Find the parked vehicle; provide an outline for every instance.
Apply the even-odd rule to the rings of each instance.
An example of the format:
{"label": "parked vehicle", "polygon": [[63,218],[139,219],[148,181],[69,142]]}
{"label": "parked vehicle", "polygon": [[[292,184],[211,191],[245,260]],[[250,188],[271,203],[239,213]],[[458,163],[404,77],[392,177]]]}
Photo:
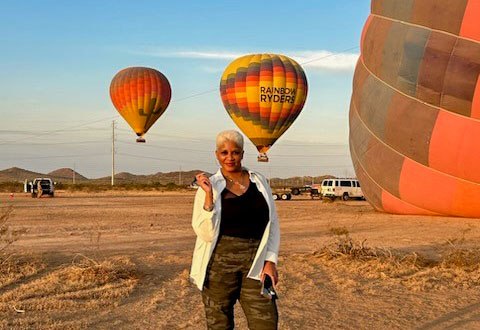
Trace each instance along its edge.
{"label": "parked vehicle", "polygon": [[307,193],[306,194],[310,193],[311,187],[310,185],[306,185],[304,186],[298,187],[294,187],[290,188],[292,196],[293,195],[298,195],[303,194]]}
{"label": "parked vehicle", "polygon": [[32,197],[32,198],[39,197],[44,196],[42,195],[47,195],[51,197],[54,197],[54,182],[49,178],[36,178],[32,181],[28,181],[26,178],[24,184],[24,191],[26,192],[30,192]]}
{"label": "parked vehicle", "polygon": [[321,199],[321,195],[318,189],[314,188],[313,187],[310,191],[311,200],[312,199],[317,198]]}
{"label": "parked vehicle", "polygon": [[364,195],[361,189],[360,184],[358,180],[354,178],[338,178],[334,179],[327,179],[323,180],[321,188],[321,197],[328,197],[333,199],[337,198],[341,198],[346,201],[352,198],[364,199]]}
{"label": "parked vehicle", "polygon": [[279,192],[277,191],[272,193],[272,196],[274,200],[290,200],[292,198],[292,194],[289,192]]}

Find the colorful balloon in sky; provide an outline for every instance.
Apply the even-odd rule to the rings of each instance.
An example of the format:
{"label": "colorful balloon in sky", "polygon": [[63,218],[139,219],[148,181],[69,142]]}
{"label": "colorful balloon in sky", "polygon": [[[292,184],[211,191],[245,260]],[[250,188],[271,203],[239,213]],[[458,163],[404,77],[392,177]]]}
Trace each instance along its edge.
{"label": "colorful balloon in sky", "polygon": [[145,142],[143,136],[167,108],[171,98],[171,87],[166,77],[160,72],[152,68],[138,67],[132,67],[121,70],[117,73],[113,79],[110,86],[110,93],[111,99],[115,107],[139,137],[136,142]]}
{"label": "colorful balloon in sky", "polygon": [[300,113],[306,100],[307,94],[307,80],[303,70],[299,64],[286,56],[273,54],[254,54],[244,56],[234,60],[225,70],[220,81],[220,92],[223,103],[229,115],[246,136],[250,139],[260,152],[259,161],[269,161],[265,153],[285,131],[289,128]]}
{"label": "colorful balloon in sky", "polygon": [[470,217],[480,217],[480,112],[480,0],[372,0],[372,14],[366,23],[361,40],[361,54],[355,73],[350,112],[350,149],[356,172],[368,201],[378,210],[394,213],[413,214],[448,215]]}

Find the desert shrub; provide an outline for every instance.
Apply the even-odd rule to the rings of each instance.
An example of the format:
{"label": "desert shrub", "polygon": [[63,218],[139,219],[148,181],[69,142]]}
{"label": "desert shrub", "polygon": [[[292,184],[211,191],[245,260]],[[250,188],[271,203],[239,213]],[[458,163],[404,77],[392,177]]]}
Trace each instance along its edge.
{"label": "desert shrub", "polygon": [[171,191],[185,189],[185,186],[173,183],[161,184],[157,182],[145,183],[131,183],[119,182],[112,186],[108,183],[88,183],[66,184],[58,184],[55,189],[64,190],[70,192],[96,192],[119,191],[157,191],[166,190]]}
{"label": "desert shrub", "polygon": [[36,279],[14,287],[0,295],[0,313],[10,311],[14,306],[16,310],[21,310],[29,312],[38,311],[45,313],[51,312],[74,313],[80,310],[96,310],[102,306],[110,306],[118,303],[129,295],[136,286],[139,277],[134,263],[126,257],[117,257],[102,261],[98,261],[79,255],[70,264],[66,264]]}
{"label": "desert shrub", "polygon": [[23,192],[24,187],[23,183],[17,182],[1,182],[0,185],[0,192],[14,192],[12,193],[19,192]]}
{"label": "desert shrub", "polygon": [[329,229],[330,233],[337,236],[348,235],[349,233],[348,229],[344,226],[340,227],[333,227]]}
{"label": "desert shrub", "polygon": [[[372,247],[368,246],[365,240],[357,240],[352,238],[343,227],[330,229],[334,235],[334,241],[323,246],[313,253],[313,262],[326,265],[329,270],[339,269],[346,273],[363,278],[373,280],[391,281],[396,282],[414,291],[441,290],[452,288],[471,288],[480,286],[480,248],[464,246],[463,244],[452,244],[450,239],[447,248],[440,258],[432,259],[415,252],[407,253],[386,248]],[[457,242],[464,242],[460,238]]]}
{"label": "desert shrub", "polygon": [[165,186],[166,190],[171,191],[176,190],[178,190],[183,187],[176,185],[178,184],[172,183],[167,183]]}
{"label": "desert shrub", "polygon": [[9,225],[9,220],[13,212],[13,206],[9,206],[0,210],[0,262],[8,257],[6,250],[10,245],[19,239],[21,235],[25,233],[26,229],[12,229]]}

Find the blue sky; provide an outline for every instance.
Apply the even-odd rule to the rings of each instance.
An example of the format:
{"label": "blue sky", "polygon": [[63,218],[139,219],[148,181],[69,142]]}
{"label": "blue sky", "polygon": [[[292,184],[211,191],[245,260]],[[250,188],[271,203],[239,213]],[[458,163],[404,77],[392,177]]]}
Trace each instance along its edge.
{"label": "blue sky", "polygon": [[[110,172],[111,150],[111,120],[117,121],[117,172],[125,171],[138,174],[195,169],[213,171],[216,167],[213,157],[214,137],[221,130],[235,127],[222,105],[218,90],[219,81],[223,70],[234,58],[243,54],[265,52],[283,53],[304,64],[309,83],[309,94],[304,110],[292,127],[277,142],[269,153],[271,161],[267,164],[257,164],[255,148],[247,142],[245,165],[258,169],[268,175],[284,177],[292,175],[354,175],[348,151],[348,114],[354,65],[359,51],[358,47],[362,27],[369,13],[369,0],[317,1],[288,2],[284,1],[112,1],[71,2],[61,1],[0,1],[0,42],[2,46],[0,54],[0,115],[0,169],[16,166],[42,172],[75,165],[76,170],[87,177],[107,176]],[[108,93],[110,81],[117,71],[128,66],[150,66],[164,73],[172,84],[172,104],[146,135],[147,145],[134,144],[134,135],[112,105]]]}

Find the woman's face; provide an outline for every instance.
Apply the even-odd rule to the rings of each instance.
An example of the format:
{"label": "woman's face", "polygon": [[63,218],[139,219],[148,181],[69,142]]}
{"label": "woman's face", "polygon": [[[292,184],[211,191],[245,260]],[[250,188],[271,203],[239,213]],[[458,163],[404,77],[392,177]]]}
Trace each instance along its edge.
{"label": "woman's face", "polygon": [[227,172],[236,172],[241,170],[241,161],[243,158],[244,151],[232,141],[226,140],[224,144],[216,150],[216,156],[223,170]]}

